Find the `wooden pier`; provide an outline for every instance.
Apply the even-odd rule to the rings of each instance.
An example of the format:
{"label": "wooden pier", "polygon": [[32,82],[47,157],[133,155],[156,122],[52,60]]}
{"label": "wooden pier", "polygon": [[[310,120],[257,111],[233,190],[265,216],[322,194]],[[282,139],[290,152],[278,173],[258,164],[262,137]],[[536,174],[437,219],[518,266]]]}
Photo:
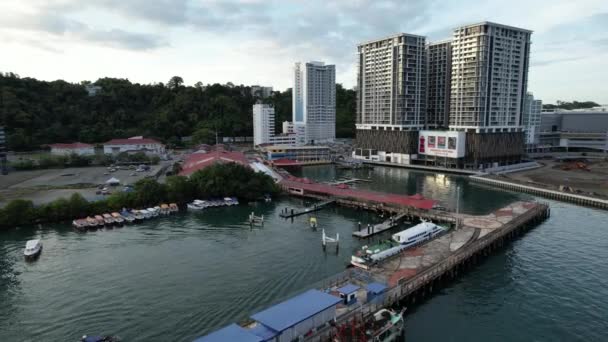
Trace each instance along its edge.
{"label": "wooden pier", "polygon": [[336,202],[333,198],[329,200],[326,200],[322,202],[314,204],[312,207],[308,207],[304,209],[299,210],[292,208],[284,208],[279,215],[280,217],[285,218],[290,218],[318,211]]}
{"label": "wooden pier", "polygon": [[388,284],[389,288],[383,295],[382,300],[369,302],[361,300],[360,305],[340,308],[334,324],[327,324],[316,329],[303,340],[316,342],[333,341],[338,327],[348,325],[363,321],[379,309],[393,307],[406,307],[421,302],[446,283],[454,279],[493,253],[545,220],[550,216],[550,208],[547,204],[527,202],[515,202],[509,206],[498,210],[491,214],[482,216],[461,215],[464,226],[414,249],[407,250],[387,260],[367,271],[353,267],[334,277],[322,287],[339,286],[347,282],[361,286],[376,280]]}
{"label": "wooden pier", "polygon": [[359,230],[352,233],[353,236],[360,238],[367,238],[380,233],[387,231],[396,227],[400,224],[403,218],[406,217],[407,213],[400,213],[379,224],[371,225],[363,227]]}

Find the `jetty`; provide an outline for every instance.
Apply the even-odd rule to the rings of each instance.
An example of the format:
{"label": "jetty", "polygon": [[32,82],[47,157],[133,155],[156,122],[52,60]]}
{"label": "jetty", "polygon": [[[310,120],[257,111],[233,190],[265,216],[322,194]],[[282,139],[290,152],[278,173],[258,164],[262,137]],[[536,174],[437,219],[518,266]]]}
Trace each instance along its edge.
{"label": "jetty", "polygon": [[[402,307],[414,305],[422,301],[444,285],[506,245],[543,221],[551,215],[548,204],[533,202],[515,202],[488,215],[473,215],[459,214],[463,225],[457,229],[452,229],[448,233],[417,247],[408,249],[383,261],[367,270],[351,268],[322,282],[321,290],[329,290],[349,285],[353,285],[360,290],[356,291],[357,305],[345,305],[337,308],[335,323],[325,325],[316,329],[309,335],[304,337],[304,341],[327,341],[338,336],[341,327],[358,325],[379,310],[397,305]],[[376,294],[369,289],[381,284],[383,289]]]}
{"label": "jetty", "polygon": [[279,215],[280,217],[285,218],[290,218],[310,213],[318,211],[326,207],[331,204],[335,203],[335,199],[329,199],[319,203],[315,203],[313,206],[309,207],[299,210],[292,208],[284,208]]}
{"label": "jetty", "polygon": [[403,218],[407,216],[407,213],[403,212],[393,217],[391,217],[387,220],[381,223],[373,225],[364,226],[359,230],[352,233],[353,236],[360,238],[367,238],[380,233],[387,231],[396,227],[400,224]]}
{"label": "jetty", "polygon": [[357,178],[342,178],[334,181],[328,182],[325,184],[337,186],[335,185],[345,184],[350,185],[348,184],[365,183],[369,183],[373,182],[369,179]]}

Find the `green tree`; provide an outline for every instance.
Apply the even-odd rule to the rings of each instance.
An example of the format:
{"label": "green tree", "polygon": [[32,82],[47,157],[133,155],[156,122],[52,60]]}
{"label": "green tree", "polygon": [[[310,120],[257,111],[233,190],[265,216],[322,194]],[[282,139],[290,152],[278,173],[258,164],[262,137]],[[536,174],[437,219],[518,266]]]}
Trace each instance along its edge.
{"label": "green tree", "polygon": [[167,197],[167,201],[173,203],[184,204],[192,200],[195,196],[195,190],[192,185],[188,178],[181,176],[170,176],[166,178]]}
{"label": "green tree", "polygon": [[169,81],[167,84],[167,86],[169,89],[176,90],[182,86],[184,82],[183,78],[179,76],[173,76]]}
{"label": "green tree", "polygon": [[136,204],[143,206],[153,205],[157,205],[165,200],[167,194],[165,185],[157,182],[155,179],[145,178],[140,180],[135,183],[134,188],[136,195]]}
{"label": "green tree", "polygon": [[17,226],[29,224],[33,223],[36,220],[34,207],[32,202],[28,200],[18,199],[9,202],[2,211],[0,217],[0,224],[3,226]]}

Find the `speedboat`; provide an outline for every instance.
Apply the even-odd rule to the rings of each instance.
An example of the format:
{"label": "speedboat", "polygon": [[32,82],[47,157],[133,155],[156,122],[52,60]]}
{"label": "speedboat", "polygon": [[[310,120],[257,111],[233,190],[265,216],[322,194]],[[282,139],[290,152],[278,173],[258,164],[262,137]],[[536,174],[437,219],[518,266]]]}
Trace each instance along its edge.
{"label": "speedboat", "polygon": [[135,217],[130,213],[126,210],[125,210],[120,213],[121,215],[124,219],[127,224],[131,224],[135,222]]}
{"label": "speedboat", "polygon": [[103,216],[103,219],[107,227],[111,227],[114,223],[115,221],[113,217],[109,214],[107,213],[105,213],[101,216]]}
{"label": "speedboat", "polygon": [[362,246],[355,254],[351,256],[351,264],[364,269],[368,269],[374,264],[378,261],[389,256],[399,252],[400,248],[395,247],[401,247],[399,243],[389,240],[384,240],[374,245],[367,246],[367,245]]}
{"label": "speedboat", "polygon": [[118,212],[114,212],[111,214],[115,222],[118,226],[122,226],[124,224],[125,220]]}
{"label": "speedboat", "polygon": [[132,214],[135,219],[136,222],[140,222],[144,220],[145,219],[145,215],[139,210],[135,210],[135,209],[131,211]]}
{"label": "speedboat", "polygon": [[86,219],[77,219],[73,220],[72,224],[75,229],[79,231],[86,231],[89,225]]}
{"label": "speedboat", "polygon": [[162,215],[169,215],[171,211],[169,205],[165,204],[161,204],[160,207],[160,211]]}
{"label": "speedboat", "polygon": [[158,216],[158,212],[155,208],[151,207],[152,208],[148,208],[147,210],[151,215],[152,217],[156,217]]}
{"label": "speedboat", "polygon": [[26,242],[26,246],[24,251],[24,255],[27,261],[28,260],[32,260],[38,257],[40,254],[42,250],[42,244],[39,239],[33,239],[35,240],[30,240]]}
{"label": "speedboat", "polygon": [[142,214],[143,214],[144,218],[147,219],[151,218],[152,216],[152,212],[146,209],[142,209],[138,211]]}
{"label": "speedboat", "polygon": [[[89,217],[86,218],[89,230],[96,230],[100,224],[97,218]],[[103,227],[103,220],[102,218],[101,224]]]}
{"label": "speedboat", "polygon": [[192,202],[187,204],[187,208],[190,210],[202,210],[206,208],[207,206],[207,201],[195,200]]}

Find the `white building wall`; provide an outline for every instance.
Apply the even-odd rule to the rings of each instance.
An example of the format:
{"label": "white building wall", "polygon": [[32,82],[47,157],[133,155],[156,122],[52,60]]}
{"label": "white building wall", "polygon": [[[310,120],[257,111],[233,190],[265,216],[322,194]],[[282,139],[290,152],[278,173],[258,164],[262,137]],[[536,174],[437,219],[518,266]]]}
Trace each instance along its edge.
{"label": "white building wall", "polygon": [[54,155],[61,155],[68,156],[72,154],[81,155],[79,156],[93,155],[95,154],[94,147],[78,148],[57,148],[53,147],[52,149],[51,147],[51,154]]}
{"label": "white building wall", "polygon": [[267,143],[271,143],[271,139],[274,135],[274,119],[275,115],[274,108],[267,104],[263,104],[259,103],[253,105],[254,146]]}
{"label": "white building wall", "polygon": [[135,143],[133,144],[104,144],[103,149],[104,147],[104,154],[116,154],[124,152],[130,152],[140,150],[148,150],[155,154],[161,154],[165,153],[164,145],[158,143],[140,144]]}
{"label": "white building wall", "polygon": [[526,144],[538,144],[540,139],[540,117],[542,110],[542,101],[534,98],[533,93],[527,93],[525,98],[523,112],[523,125],[526,132]]}

